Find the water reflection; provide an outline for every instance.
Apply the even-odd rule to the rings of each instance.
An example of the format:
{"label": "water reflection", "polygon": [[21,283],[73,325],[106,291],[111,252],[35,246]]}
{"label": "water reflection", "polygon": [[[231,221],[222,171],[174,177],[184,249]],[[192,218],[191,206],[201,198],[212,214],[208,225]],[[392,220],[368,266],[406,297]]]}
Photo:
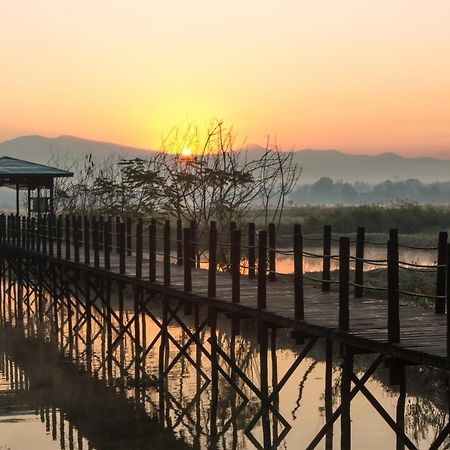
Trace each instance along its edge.
{"label": "water reflection", "polygon": [[[18,318],[14,304],[2,312],[1,353],[0,357],[2,416],[0,423],[1,443],[13,449],[28,448],[184,448],[185,444],[200,449],[248,449],[255,448],[304,449],[309,445],[357,383],[352,372],[360,379],[378,356],[353,354],[345,359],[342,348],[330,342],[303,337],[303,343],[297,344],[286,330],[269,328],[264,324],[227,316],[194,305],[186,311],[184,304],[139,291],[110,286],[104,290],[109,293],[101,302],[90,285],[92,308],[87,310],[80,301],[88,286],[74,286],[70,288],[80,296],[65,294],[57,305],[41,292],[24,285],[27,301],[22,321]],[[428,448],[447,424],[448,397],[444,373],[423,367],[406,367],[404,376],[381,365],[363,386],[368,392],[359,392],[351,401],[349,410],[323,433],[317,448],[345,448],[348,438],[356,449],[404,448],[399,438],[374,405],[379,404],[417,448]],[[134,297],[145,307],[134,307]],[[352,370],[342,371],[351,363]],[[39,315],[39,304],[44,314]]]}
{"label": "water reflection", "polygon": [[[437,250],[429,250],[411,249],[399,247],[399,260],[409,263],[418,263],[432,266],[437,264]],[[364,263],[364,271],[376,270],[386,265],[387,254],[386,245],[374,245],[366,244],[364,250],[364,257],[368,260],[374,261],[374,264]],[[305,273],[312,272],[321,272],[323,261],[322,257],[323,251],[322,247],[305,245],[303,249],[305,253],[303,260],[303,269]],[[281,274],[292,274],[294,271],[294,262],[292,254],[292,248],[284,247],[277,249],[283,252],[276,255],[276,271]],[[337,257],[339,250],[337,243],[332,243],[330,254],[335,257],[330,260],[330,269],[333,271],[338,270],[339,264]],[[199,268],[208,269],[207,253],[203,252],[200,257]],[[242,274],[248,274],[248,261],[244,258],[242,262],[243,265]],[[355,243],[350,246],[350,255],[354,257],[356,253]],[[350,261],[350,269],[354,270],[354,261]],[[318,256],[306,256],[309,254]],[[227,270],[227,264],[224,269]]]}

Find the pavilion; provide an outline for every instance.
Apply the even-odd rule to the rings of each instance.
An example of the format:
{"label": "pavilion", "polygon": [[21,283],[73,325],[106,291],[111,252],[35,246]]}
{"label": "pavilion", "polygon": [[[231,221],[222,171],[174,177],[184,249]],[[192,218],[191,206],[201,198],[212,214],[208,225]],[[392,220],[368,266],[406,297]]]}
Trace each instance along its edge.
{"label": "pavilion", "polygon": [[[26,190],[28,195],[27,212],[29,217],[31,212],[44,213],[54,213],[54,182],[55,178],[66,177],[72,177],[73,173],[68,171],[55,168],[32,162],[26,161],[4,156],[0,158],[0,187],[5,186],[16,190],[16,212],[18,216],[20,212],[20,191]],[[32,197],[32,191],[37,191],[35,197]],[[43,195],[42,190],[47,190],[47,195]]]}

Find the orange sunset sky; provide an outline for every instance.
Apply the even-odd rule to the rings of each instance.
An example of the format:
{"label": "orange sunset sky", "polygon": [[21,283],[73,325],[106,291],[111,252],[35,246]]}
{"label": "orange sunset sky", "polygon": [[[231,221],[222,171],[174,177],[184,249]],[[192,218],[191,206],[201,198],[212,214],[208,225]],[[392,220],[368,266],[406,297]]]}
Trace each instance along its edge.
{"label": "orange sunset sky", "polygon": [[158,148],[163,135],[173,128],[191,122],[204,126],[213,118],[221,118],[250,143],[265,143],[266,135],[275,135],[282,148],[334,148],[350,152],[372,152],[395,151],[406,155],[433,154],[450,154],[450,0],[259,0],[190,0],[88,0],[69,1],[53,0],[0,0],[0,141],[24,134],[60,135],[65,134],[147,148]]}

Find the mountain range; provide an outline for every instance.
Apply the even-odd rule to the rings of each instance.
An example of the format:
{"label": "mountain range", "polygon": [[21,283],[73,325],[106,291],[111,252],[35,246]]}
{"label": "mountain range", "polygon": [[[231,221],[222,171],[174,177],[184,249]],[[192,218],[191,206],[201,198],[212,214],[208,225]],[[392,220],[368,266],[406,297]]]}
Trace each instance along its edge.
{"label": "mountain range", "polygon": [[[450,181],[450,160],[427,157],[414,158],[406,157],[393,153],[384,153],[373,155],[344,153],[336,150],[323,150],[305,149],[295,151],[294,160],[302,169],[300,184],[311,183],[322,177],[351,182],[360,181],[370,183],[377,183],[389,179],[394,180],[417,179],[423,182],[442,181]],[[103,159],[113,154],[126,158],[144,157],[153,151],[116,144],[83,139],[71,136],[63,136],[51,138],[34,135],[19,137],[0,143],[0,156],[8,156],[45,164],[61,165],[65,161],[75,160],[91,152],[94,158]],[[260,154],[263,148],[259,146],[249,146],[249,156],[253,154],[255,158]]]}

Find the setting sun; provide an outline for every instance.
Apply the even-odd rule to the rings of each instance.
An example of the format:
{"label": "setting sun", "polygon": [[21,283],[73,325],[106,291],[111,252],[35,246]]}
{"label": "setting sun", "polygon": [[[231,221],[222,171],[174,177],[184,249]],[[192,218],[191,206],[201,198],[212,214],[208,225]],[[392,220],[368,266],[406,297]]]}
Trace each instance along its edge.
{"label": "setting sun", "polygon": [[185,148],[181,150],[180,154],[180,158],[185,160],[192,159],[193,154],[191,149],[187,148]]}

